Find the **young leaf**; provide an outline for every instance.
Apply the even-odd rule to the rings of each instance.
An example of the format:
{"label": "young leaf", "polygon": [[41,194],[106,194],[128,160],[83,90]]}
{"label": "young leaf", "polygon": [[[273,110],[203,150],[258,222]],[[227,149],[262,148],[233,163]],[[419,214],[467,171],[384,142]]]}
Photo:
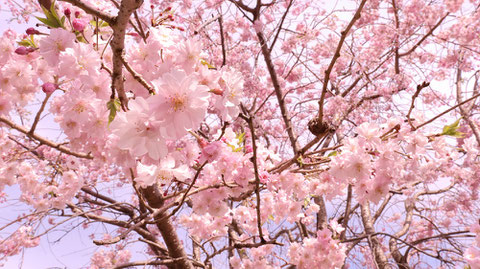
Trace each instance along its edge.
{"label": "young leaf", "polygon": [[44,18],[34,16],[36,18],[44,24],[53,28],[65,28],[64,25],[65,18],[64,16],[60,19],[55,9],[55,2],[53,2],[52,5],[49,10],[42,6],[42,10],[46,17]]}
{"label": "young leaf", "polygon": [[21,40],[22,41],[18,41],[17,43],[22,46],[27,47],[37,48],[37,45],[35,44],[33,36],[30,36],[26,38]]}
{"label": "young leaf", "polygon": [[454,137],[460,138],[464,136],[464,133],[458,131],[459,125],[461,118],[449,125],[444,126],[442,131],[441,135],[446,135]]}
{"label": "young leaf", "polygon": [[107,109],[109,110],[108,123],[109,124],[115,119],[117,111],[119,111],[121,107],[120,101],[117,99],[113,99],[115,100],[109,100],[107,103]]}
{"label": "young leaf", "polygon": [[239,133],[237,136],[238,141],[239,139],[239,144],[243,143],[244,142],[245,132],[241,132],[243,133]]}
{"label": "young leaf", "polygon": [[338,152],[337,151],[333,151],[329,153],[328,156],[328,157],[337,156],[338,154]]}
{"label": "young leaf", "polygon": [[203,59],[200,60],[201,64],[206,66],[210,69],[216,69],[215,67],[211,65],[206,61]]}

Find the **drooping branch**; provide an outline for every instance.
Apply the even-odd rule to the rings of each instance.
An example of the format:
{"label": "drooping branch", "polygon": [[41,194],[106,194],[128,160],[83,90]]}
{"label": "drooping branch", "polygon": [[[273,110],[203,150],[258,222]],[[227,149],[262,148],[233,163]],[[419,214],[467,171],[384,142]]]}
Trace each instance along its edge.
{"label": "drooping branch", "polygon": [[11,121],[5,118],[0,116],[0,122],[4,123],[10,127],[26,135],[30,138],[37,141],[41,144],[43,144],[55,149],[56,149],[66,154],[80,158],[87,159],[93,159],[93,156],[89,153],[75,152],[66,147],[61,144],[59,144],[45,138],[34,133],[30,134],[30,130],[29,130],[22,126],[18,125]]}

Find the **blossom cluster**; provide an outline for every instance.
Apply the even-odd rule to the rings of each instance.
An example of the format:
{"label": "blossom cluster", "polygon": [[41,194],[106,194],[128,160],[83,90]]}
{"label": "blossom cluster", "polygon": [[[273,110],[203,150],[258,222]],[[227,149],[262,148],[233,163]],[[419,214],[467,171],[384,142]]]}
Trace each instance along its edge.
{"label": "blossom cluster", "polygon": [[340,244],[336,239],[332,239],[332,232],[328,229],[324,229],[317,232],[317,237],[304,240],[303,244],[294,243],[290,246],[288,254],[292,263],[298,266],[298,268],[341,268],[344,262],[346,247],[344,244]]}

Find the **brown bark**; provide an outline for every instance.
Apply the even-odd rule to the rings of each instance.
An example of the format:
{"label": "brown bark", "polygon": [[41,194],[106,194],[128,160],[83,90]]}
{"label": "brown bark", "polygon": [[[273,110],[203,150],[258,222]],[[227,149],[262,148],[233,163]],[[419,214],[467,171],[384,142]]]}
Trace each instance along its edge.
{"label": "brown bark", "polygon": [[390,268],[388,261],[384,252],[382,248],[382,244],[380,242],[378,238],[375,234],[375,231],[372,219],[368,200],[361,206],[361,214],[362,220],[366,235],[368,236],[369,245],[372,251],[373,256],[376,264],[379,269]]}
{"label": "brown bark", "polygon": [[[174,269],[192,269],[194,268],[185,251],[182,242],[178,236],[174,225],[171,220],[168,216],[169,212],[165,211],[156,216],[154,220],[156,225],[160,232],[167,247],[169,254],[171,258],[184,258],[174,264],[169,266],[169,268]],[[149,206],[153,208],[160,208],[164,203],[162,195],[159,191],[156,185],[154,185],[142,190],[142,193]]]}

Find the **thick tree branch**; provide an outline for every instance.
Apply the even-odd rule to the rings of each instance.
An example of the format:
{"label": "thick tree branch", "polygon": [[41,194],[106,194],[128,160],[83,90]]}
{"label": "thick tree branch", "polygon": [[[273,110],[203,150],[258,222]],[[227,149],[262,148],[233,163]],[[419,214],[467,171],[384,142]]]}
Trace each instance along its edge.
{"label": "thick tree branch", "polygon": [[382,245],[376,236],[374,226],[371,215],[368,200],[361,206],[361,216],[363,225],[367,236],[369,240],[369,244],[375,261],[378,268],[381,269],[387,268],[388,261],[384,252],[382,248]]}
{"label": "thick tree branch", "polygon": [[[166,211],[162,210],[154,213],[154,221],[161,234],[169,253],[170,257],[179,259],[177,263],[170,268],[187,269],[193,269],[192,262],[188,258],[183,246],[182,242],[179,237],[173,224],[171,219]],[[164,200],[156,185],[153,185],[141,190],[142,195],[145,199],[152,208],[158,209],[162,207],[164,203]]]}
{"label": "thick tree branch", "polygon": [[122,107],[125,112],[128,108],[128,100],[125,92],[122,72],[123,64],[122,60],[124,56],[126,28],[130,20],[130,17],[133,12],[143,4],[143,0],[122,0],[118,14],[115,19],[113,24],[110,25],[114,31],[112,40],[110,44],[113,52],[113,59],[112,82],[112,94],[111,98],[114,99],[116,91]]}

